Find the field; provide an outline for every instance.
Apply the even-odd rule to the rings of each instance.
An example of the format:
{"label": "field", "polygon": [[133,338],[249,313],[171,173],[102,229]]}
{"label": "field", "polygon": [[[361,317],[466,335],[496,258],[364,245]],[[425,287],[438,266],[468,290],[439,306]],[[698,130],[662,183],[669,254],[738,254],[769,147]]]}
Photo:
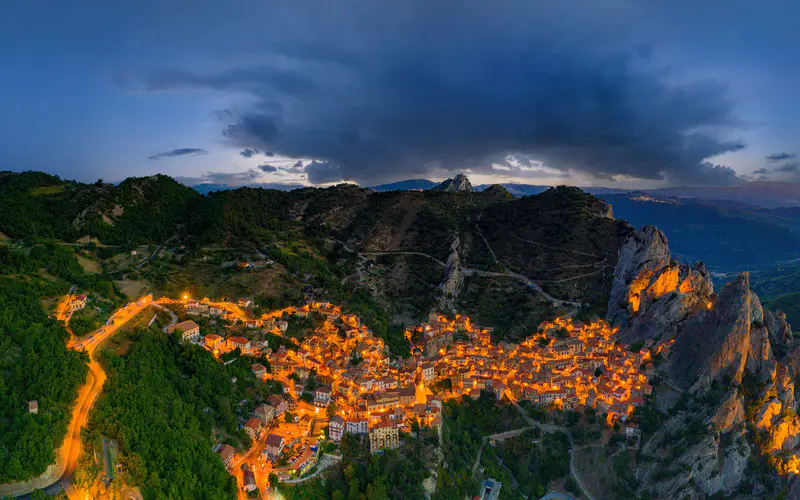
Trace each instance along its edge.
{"label": "field", "polygon": [[127,279],[129,280],[118,280],[114,282],[124,294],[131,300],[136,299],[146,293],[150,288],[149,281],[145,280],[136,281]]}
{"label": "field", "polygon": [[76,255],[77,259],[79,263],[85,272],[91,274],[98,274],[102,271],[100,263],[94,260],[88,258],[81,255]]}

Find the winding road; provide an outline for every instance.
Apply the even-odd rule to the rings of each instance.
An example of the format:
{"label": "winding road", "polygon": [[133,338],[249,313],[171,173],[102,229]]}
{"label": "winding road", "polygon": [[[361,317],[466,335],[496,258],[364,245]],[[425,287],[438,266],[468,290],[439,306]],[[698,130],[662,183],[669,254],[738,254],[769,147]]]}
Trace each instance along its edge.
{"label": "winding road", "polygon": [[19,496],[26,495],[38,489],[44,489],[49,492],[55,492],[63,487],[69,498],[77,498],[77,494],[71,483],[71,479],[76,469],[81,447],[81,431],[85,427],[89,412],[101,391],[107,376],[101,366],[94,358],[93,354],[98,347],[121,327],[147,307],[154,303],[151,294],[116,311],[105,325],[86,337],[71,343],[70,347],[77,350],[84,350],[89,356],[89,370],[86,381],[80,389],[63,444],[58,450],[55,464],[51,465],[44,474],[25,482],[7,483],[0,485],[0,496]]}
{"label": "winding road", "polygon": [[[529,287],[541,295],[555,306],[560,307],[567,305],[575,307],[581,307],[581,303],[556,298],[547,293],[543,289],[538,283],[523,275],[511,272],[496,272],[465,268],[460,271],[461,276],[508,277],[522,281]],[[447,264],[433,256],[421,252],[409,251],[402,251],[362,252],[357,249],[352,248],[342,241],[334,240],[341,244],[345,251],[356,254],[360,261],[358,265],[357,273],[360,275],[361,271],[369,256],[390,255],[412,255],[425,257],[432,260],[443,267],[447,268]],[[554,282],[568,281],[600,272],[599,271],[561,280],[557,280]],[[486,244],[495,260],[495,262],[507,269],[509,269],[498,261],[492,249],[486,242]],[[345,276],[343,283],[347,278]]]}
{"label": "winding road", "polygon": [[574,464],[575,447],[571,432],[566,428],[549,424],[543,424],[536,421],[531,418],[523,407],[519,405],[517,401],[512,399],[512,403],[517,409],[522,417],[529,425],[538,427],[544,431],[551,432],[561,431],[567,435],[570,443],[570,474],[574,477],[584,496],[589,500],[594,500],[594,498],[584,486],[576,471]]}

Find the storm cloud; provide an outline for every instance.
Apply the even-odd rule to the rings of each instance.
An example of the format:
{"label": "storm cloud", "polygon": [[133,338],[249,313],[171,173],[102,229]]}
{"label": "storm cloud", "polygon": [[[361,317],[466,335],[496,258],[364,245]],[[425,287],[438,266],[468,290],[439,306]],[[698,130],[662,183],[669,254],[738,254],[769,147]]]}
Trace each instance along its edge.
{"label": "storm cloud", "polygon": [[266,164],[258,166],[258,167],[262,172],[269,173],[274,173],[278,172],[278,168],[272,165]]}
{"label": "storm cloud", "polygon": [[157,160],[161,158],[179,156],[184,156],[188,155],[193,156],[204,155],[209,154],[207,150],[200,148],[182,148],[178,149],[174,149],[169,151],[156,154],[149,156],[149,160]]}
{"label": "storm cloud", "polygon": [[[235,147],[272,151],[286,157],[316,159],[305,167],[310,183],[350,180],[366,183],[434,173],[465,171],[525,176],[523,167],[507,160],[509,155],[530,158],[556,176],[569,172],[605,180],[620,176],[690,185],[742,183],[733,169],[717,163],[717,157],[746,147],[736,136],[741,126],[725,86],[719,82],[678,79],[657,65],[644,44],[619,39],[619,24],[593,22],[591,9],[575,9],[571,1],[549,6],[539,2],[500,2],[504,8],[482,2],[466,2],[456,9],[446,3],[412,1],[392,4],[343,1],[312,14],[297,4],[280,6],[273,17],[292,37],[258,40],[264,57],[212,71],[177,69],[139,73],[136,87],[146,90],[210,89],[248,96],[241,105],[218,112],[223,137]],[[323,24],[309,19],[327,19]]]}
{"label": "storm cloud", "polygon": [[249,148],[245,148],[244,150],[240,151],[239,155],[245,158],[251,158],[255,155],[259,153],[258,150],[251,149]]}

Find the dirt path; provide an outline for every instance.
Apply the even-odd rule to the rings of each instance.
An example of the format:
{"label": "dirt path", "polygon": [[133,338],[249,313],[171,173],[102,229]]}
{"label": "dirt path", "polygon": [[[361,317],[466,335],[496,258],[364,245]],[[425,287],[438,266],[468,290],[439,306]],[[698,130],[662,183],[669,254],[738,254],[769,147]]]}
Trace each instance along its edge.
{"label": "dirt path", "polygon": [[522,238],[516,235],[512,235],[517,239],[524,242],[541,246],[555,250],[560,251],[574,253],[576,254],[598,258],[599,256],[595,254],[569,249],[554,246],[535,241]]}
{"label": "dirt path", "polygon": [[140,268],[144,265],[150,262],[158,253],[161,250],[162,246],[160,245],[158,246],[157,246],[152,255],[135,266],[136,269]]}
{"label": "dirt path", "polygon": [[558,431],[563,432],[567,435],[570,443],[570,473],[575,479],[583,494],[590,500],[595,500],[589,492],[584,486],[574,466],[575,447],[571,432],[566,428],[549,424],[543,424],[536,421],[531,418],[523,407],[519,405],[517,401],[512,400],[512,402],[519,412],[522,417],[532,426],[536,426],[545,431],[550,432],[554,432]]}
{"label": "dirt path", "polygon": [[[512,272],[494,272],[475,269],[462,269],[460,273],[462,277],[472,275],[490,277],[508,277],[522,281],[528,286],[540,294],[557,307],[562,307],[566,305],[577,307],[582,307],[579,302],[558,299],[545,292],[538,283],[523,275]],[[342,241],[336,240],[348,252],[356,254],[359,259],[356,272],[360,278],[369,255],[413,255],[425,257],[434,261],[447,269],[447,264],[432,256],[421,252],[405,251],[363,252],[352,248]],[[486,243],[497,264],[508,270],[508,268],[498,261],[491,247]],[[582,275],[576,277],[568,278],[562,281],[567,281],[571,279],[576,279],[587,275]],[[350,277],[346,277],[342,281],[343,283]],[[588,274],[588,275],[595,274],[600,271]]]}
{"label": "dirt path", "polygon": [[420,256],[428,258],[432,260],[443,267],[447,267],[447,264],[436,258],[428,254],[423,253],[419,252],[409,251],[385,251],[383,252],[363,252],[362,255],[413,255]]}
{"label": "dirt path", "polygon": [[472,275],[492,277],[508,277],[520,280],[540,294],[557,307],[568,305],[579,307],[582,305],[577,302],[559,299],[552,296],[543,290],[540,285],[529,278],[520,274],[509,272],[502,273],[478,270],[474,269],[466,269],[461,272],[465,275]]}

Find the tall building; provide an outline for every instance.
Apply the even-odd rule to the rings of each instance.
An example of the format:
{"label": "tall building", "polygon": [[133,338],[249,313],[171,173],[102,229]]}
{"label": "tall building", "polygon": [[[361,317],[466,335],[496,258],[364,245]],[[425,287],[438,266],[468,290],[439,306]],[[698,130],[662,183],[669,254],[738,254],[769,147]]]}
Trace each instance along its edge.
{"label": "tall building", "polygon": [[397,426],[392,422],[388,420],[383,420],[372,426],[369,431],[370,452],[374,453],[382,449],[395,449],[399,447],[399,432]]}

